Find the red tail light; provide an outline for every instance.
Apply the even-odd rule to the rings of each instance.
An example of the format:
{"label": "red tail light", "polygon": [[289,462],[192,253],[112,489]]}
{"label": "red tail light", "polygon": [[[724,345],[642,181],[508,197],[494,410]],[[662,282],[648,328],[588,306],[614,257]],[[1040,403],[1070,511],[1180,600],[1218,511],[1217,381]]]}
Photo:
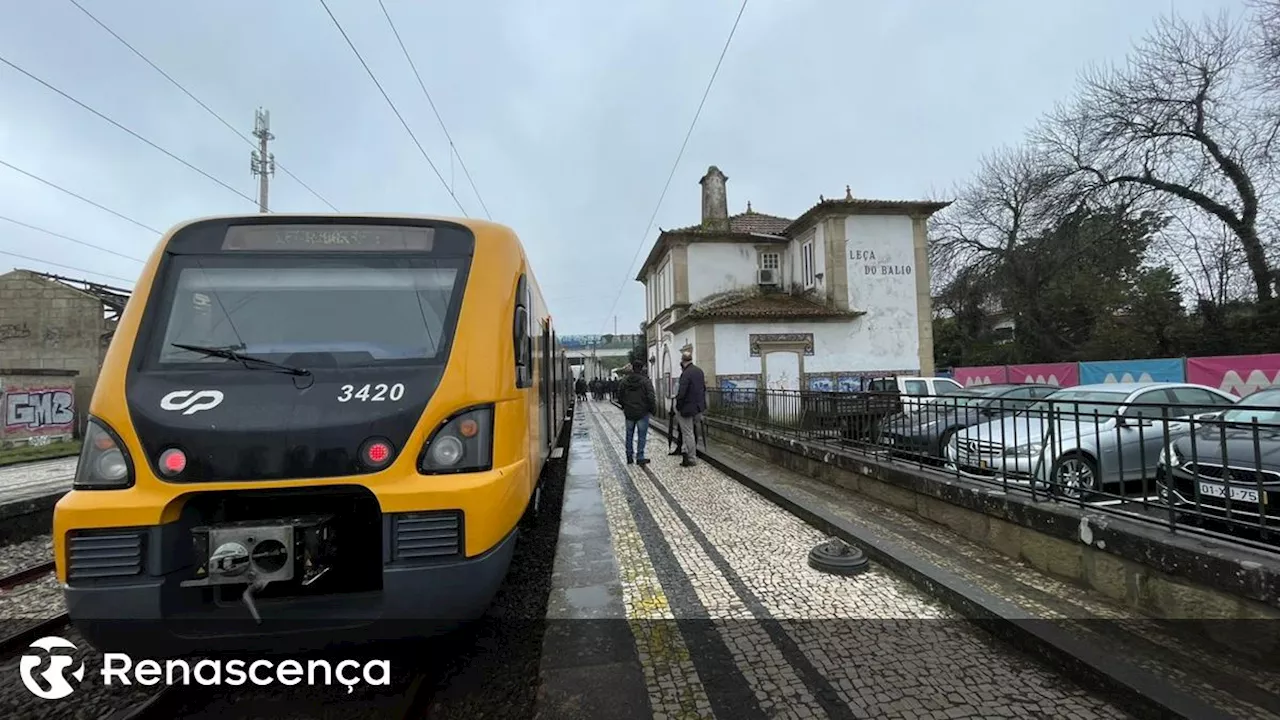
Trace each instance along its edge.
{"label": "red tail light", "polygon": [[363,464],[373,469],[380,469],[390,464],[394,457],[395,452],[394,448],[388,441],[378,438],[366,440],[361,450],[360,456]]}
{"label": "red tail light", "polygon": [[171,477],[178,475],[184,470],[187,464],[187,459],[184,452],[174,447],[163,452],[159,459],[159,464],[162,474]]}

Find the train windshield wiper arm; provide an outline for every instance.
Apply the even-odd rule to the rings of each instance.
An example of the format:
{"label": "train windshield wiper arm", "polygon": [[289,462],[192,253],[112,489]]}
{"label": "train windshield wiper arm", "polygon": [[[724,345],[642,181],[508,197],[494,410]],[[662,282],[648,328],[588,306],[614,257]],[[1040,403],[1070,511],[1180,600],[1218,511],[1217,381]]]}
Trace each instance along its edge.
{"label": "train windshield wiper arm", "polygon": [[254,366],[269,368],[288,374],[296,376],[306,376],[311,374],[309,370],[287,365],[245,354],[232,349],[208,346],[192,345],[177,343],[169,343],[174,347],[203,354],[212,357],[217,357],[240,362],[250,369]]}

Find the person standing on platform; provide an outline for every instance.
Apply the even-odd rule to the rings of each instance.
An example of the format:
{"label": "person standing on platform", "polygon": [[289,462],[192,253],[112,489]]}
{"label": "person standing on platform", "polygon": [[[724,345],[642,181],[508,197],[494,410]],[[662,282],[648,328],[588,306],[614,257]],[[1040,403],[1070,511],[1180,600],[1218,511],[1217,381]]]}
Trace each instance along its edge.
{"label": "person standing on platform", "polygon": [[675,400],[676,411],[683,442],[683,460],[680,466],[691,467],[697,464],[697,454],[695,438],[695,426],[707,407],[704,373],[701,368],[693,364],[692,353],[687,351],[682,353],[680,364],[682,368]]}
{"label": "person standing on platform", "polygon": [[645,372],[644,363],[636,361],[632,365],[632,372],[625,374],[619,383],[618,396],[625,418],[626,464],[648,465],[649,461],[645,456],[648,429],[651,415],[657,413],[656,396],[651,382]]}

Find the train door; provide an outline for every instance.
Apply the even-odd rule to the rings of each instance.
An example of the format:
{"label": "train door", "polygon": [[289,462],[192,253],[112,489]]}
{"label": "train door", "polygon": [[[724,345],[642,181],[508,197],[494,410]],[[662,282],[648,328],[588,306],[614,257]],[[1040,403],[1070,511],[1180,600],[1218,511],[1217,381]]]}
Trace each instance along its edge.
{"label": "train door", "polygon": [[553,389],[553,360],[550,352],[551,342],[551,334],[549,323],[544,322],[542,327],[541,346],[542,386],[541,391],[543,410],[542,416],[544,449],[550,450],[555,444],[553,415],[554,410],[552,401]]}
{"label": "train door", "polygon": [[[556,356],[557,341],[555,331],[552,329],[548,354],[548,360],[552,368],[552,392],[551,413],[552,427],[558,430],[562,416],[560,407],[563,389],[562,384],[562,376],[560,372],[560,365]],[[553,447],[556,438],[552,438]]]}

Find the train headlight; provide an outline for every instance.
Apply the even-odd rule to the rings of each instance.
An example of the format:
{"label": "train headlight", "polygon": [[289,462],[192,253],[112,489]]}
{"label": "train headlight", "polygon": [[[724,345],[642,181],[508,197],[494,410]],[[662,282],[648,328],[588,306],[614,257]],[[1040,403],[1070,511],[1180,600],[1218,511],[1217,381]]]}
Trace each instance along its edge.
{"label": "train headlight", "polygon": [[122,441],[106,423],[90,416],[87,427],[73,485],[76,490],[106,490],[127,488],[134,484],[134,475],[131,461]]}
{"label": "train headlight", "polygon": [[435,474],[484,471],[492,468],[493,406],[469,409],[458,413],[445,420],[427,442],[419,462],[419,470],[424,474]]}
{"label": "train headlight", "polygon": [[462,441],[452,436],[445,436],[439,438],[433,443],[430,458],[433,463],[442,467],[451,467],[456,465],[462,458],[464,454],[464,447]]}

